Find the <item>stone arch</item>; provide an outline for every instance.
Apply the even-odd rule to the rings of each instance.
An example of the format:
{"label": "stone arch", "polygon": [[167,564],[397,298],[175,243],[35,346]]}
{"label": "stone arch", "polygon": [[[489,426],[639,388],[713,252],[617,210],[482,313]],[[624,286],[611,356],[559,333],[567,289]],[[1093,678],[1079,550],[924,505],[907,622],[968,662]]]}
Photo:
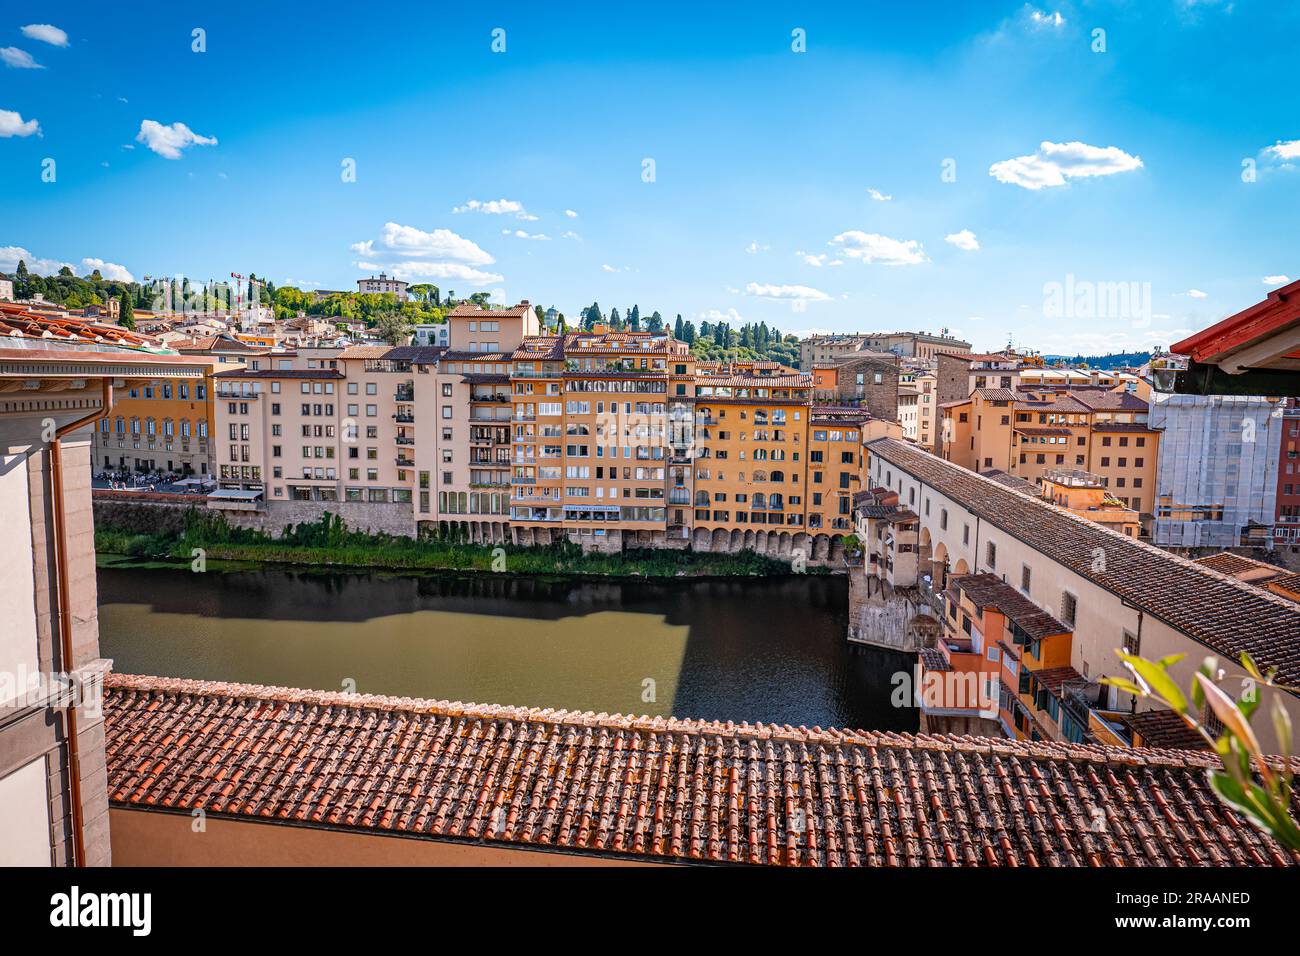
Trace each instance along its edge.
{"label": "stone arch", "polygon": [[965,575],[970,573],[969,565],[964,558],[958,560],[952,572],[955,575]]}
{"label": "stone arch", "polygon": [[698,527],[692,530],[692,547],[698,550],[707,548],[710,543],[710,534],[707,528]]}
{"label": "stone arch", "polygon": [[792,535],[787,532],[781,532],[778,536],[778,553],[783,556],[790,556],[792,551]]}
{"label": "stone arch", "polygon": [[755,546],[755,533],[752,529],[747,529],[743,532],[742,543],[743,548],[747,550],[754,550]]}
{"label": "stone arch", "polygon": [[731,529],[729,536],[729,548],[732,553],[737,552],[742,548],[743,536],[742,532],[738,529]]}
{"label": "stone arch", "polygon": [[726,529],[717,528],[712,531],[712,539],[711,544],[714,550],[721,551],[727,548],[729,536]]}
{"label": "stone arch", "polygon": [[829,537],[825,534],[817,534],[813,540],[812,555],[813,559],[821,561],[826,559],[829,554]]}

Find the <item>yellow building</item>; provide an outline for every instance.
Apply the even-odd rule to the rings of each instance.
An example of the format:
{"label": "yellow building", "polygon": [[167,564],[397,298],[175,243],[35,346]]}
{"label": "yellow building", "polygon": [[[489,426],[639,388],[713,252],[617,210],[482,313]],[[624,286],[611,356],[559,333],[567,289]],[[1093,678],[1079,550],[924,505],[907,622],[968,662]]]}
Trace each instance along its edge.
{"label": "yellow building", "polygon": [[203,367],[203,379],[158,378],[135,383],[120,393],[111,414],[98,423],[92,448],[93,471],[135,472],[161,471],[200,476],[215,473],[215,454],[210,442],[214,414],[213,399],[213,374],[228,364],[222,357],[185,355],[178,359],[184,365]]}

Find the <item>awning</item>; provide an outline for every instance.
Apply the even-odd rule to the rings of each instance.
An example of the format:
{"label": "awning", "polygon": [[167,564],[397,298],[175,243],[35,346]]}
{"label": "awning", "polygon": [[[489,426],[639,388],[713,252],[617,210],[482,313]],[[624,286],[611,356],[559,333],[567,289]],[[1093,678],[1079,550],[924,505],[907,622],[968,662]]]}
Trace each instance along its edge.
{"label": "awning", "polygon": [[247,501],[254,501],[260,499],[263,494],[263,490],[224,489],[220,489],[208,494],[208,499]]}

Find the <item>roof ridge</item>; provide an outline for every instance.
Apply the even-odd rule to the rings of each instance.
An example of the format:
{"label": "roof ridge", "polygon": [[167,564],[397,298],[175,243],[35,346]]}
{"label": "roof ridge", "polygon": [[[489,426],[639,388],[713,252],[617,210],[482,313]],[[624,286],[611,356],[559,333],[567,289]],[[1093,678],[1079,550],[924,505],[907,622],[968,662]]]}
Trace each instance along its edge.
{"label": "roof ridge", "polygon": [[[1202,751],[1123,748],[1050,741],[1017,741],[1001,738],[798,726],[760,722],[707,721],[702,719],[613,713],[501,704],[486,704],[378,694],[364,694],[234,682],[151,676],[110,672],[103,677],[105,690],[141,693],[257,701],[496,720],[510,720],[646,732],[721,735],[736,739],[781,741],[818,745],[973,753],[994,753],[1121,766],[1150,765],[1197,767],[1219,766],[1217,758]],[[1300,768],[1300,757],[1292,761]]]}

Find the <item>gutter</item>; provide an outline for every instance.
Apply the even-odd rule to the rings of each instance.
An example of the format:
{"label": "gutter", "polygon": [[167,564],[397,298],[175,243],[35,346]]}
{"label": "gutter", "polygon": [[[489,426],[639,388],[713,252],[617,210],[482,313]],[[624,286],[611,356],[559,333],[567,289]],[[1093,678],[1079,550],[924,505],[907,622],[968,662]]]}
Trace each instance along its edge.
{"label": "gutter", "polygon": [[[54,533],[58,606],[57,612],[60,647],[60,666],[70,675],[73,670],[73,647],[67,537],[61,443],[63,437],[107,417],[112,406],[113,387],[109,378],[102,378],[102,405],[98,411],[63,426],[56,431],[49,448],[51,495],[53,501]],[[75,694],[65,706],[71,801],[70,812],[73,834],[73,866],[85,866],[84,817],[82,805],[77,722],[77,701]]]}

